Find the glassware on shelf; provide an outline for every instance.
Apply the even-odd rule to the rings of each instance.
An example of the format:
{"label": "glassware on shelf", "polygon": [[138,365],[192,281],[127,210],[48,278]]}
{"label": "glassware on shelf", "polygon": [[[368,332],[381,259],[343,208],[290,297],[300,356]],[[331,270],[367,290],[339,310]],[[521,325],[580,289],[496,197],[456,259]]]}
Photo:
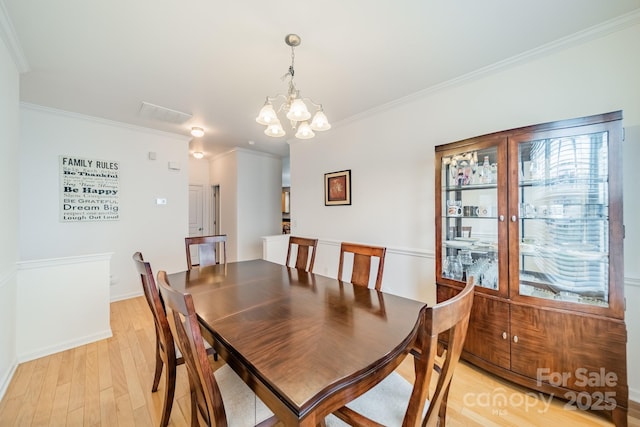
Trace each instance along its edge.
{"label": "glassware on shelf", "polygon": [[489,156],[484,156],[484,159],[481,172],[482,177],[481,182],[484,183],[491,183],[493,178],[492,177],[491,166],[489,162]]}
{"label": "glassware on shelf", "polygon": [[448,255],[443,264],[443,277],[450,278],[457,280],[461,280],[463,275],[463,269],[462,264],[458,256],[452,255]]}
{"label": "glassware on shelf", "polygon": [[498,267],[497,260],[486,256],[481,256],[466,268],[466,278],[467,282],[472,281],[475,285],[496,290],[498,289]]}
{"label": "glassware on shelf", "polygon": [[466,270],[469,266],[473,264],[473,259],[470,250],[461,250],[460,249],[459,254],[460,261],[463,267],[463,270]]}

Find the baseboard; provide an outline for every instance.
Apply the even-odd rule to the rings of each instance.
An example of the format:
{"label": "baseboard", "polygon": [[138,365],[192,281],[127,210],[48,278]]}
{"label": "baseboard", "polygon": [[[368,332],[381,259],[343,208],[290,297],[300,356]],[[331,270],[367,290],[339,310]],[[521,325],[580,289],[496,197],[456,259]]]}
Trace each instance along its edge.
{"label": "baseboard", "polygon": [[634,418],[639,419],[640,419],[640,402],[629,400],[629,402],[628,415]]}
{"label": "baseboard", "polygon": [[136,292],[131,292],[129,293],[112,296],[110,300],[111,303],[119,301],[138,297],[143,295],[142,291],[134,291]]}
{"label": "baseboard", "polygon": [[39,349],[35,351],[18,355],[18,362],[22,363],[70,349],[112,337],[112,332],[110,328],[109,329],[101,332],[65,342],[48,347]]}
{"label": "baseboard", "polygon": [[11,367],[8,371],[0,381],[0,400],[2,400],[14,375],[18,365],[17,360],[14,360],[14,361],[11,366]]}

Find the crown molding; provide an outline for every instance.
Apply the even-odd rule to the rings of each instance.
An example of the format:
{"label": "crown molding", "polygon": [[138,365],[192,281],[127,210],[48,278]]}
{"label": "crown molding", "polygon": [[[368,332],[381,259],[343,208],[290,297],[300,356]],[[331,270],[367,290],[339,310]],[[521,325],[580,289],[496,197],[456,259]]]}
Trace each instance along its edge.
{"label": "crown molding", "polygon": [[218,160],[233,154],[238,153],[242,153],[252,155],[259,157],[263,157],[281,160],[283,158],[275,154],[254,150],[248,149],[241,147],[234,147],[230,149],[221,153],[214,155],[210,160]]}
{"label": "crown molding", "polygon": [[181,141],[188,142],[191,140],[191,136],[144,127],[102,118],[82,114],[68,111],[24,102],[20,103],[21,108],[75,119],[80,120],[88,121],[104,125],[128,129],[130,130],[175,138],[178,137]]}
{"label": "crown molding", "polygon": [[4,2],[0,0],[0,37],[4,42],[16,66],[19,73],[25,73],[30,71],[29,65],[20,44],[13,25],[6,8]]}
{"label": "crown molding", "polygon": [[441,83],[432,86],[347,118],[335,123],[333,127],[338,127],[376,115],[380,113],[430,96],[446,89],[458,86],[545,56],[591,41],[636,25],[640,25],[640,8],[631,12],[606,21],[568,36],[561,38],[498,62],[489,65]]}

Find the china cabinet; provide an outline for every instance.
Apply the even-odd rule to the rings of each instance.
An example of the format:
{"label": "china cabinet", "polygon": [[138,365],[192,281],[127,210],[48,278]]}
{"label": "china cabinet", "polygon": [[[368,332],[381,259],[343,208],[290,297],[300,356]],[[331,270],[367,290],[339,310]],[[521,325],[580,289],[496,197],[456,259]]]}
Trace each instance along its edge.
{"label": "china cabinet", "polygon": [[628,398],[626,366],[626,329],[624,321],[622,187],[622,112],[610,113],[525,127],[472,138],[436,147],[436,277],[438,301],[446,300],[461,290],[467,280],[476,284],[474,304],[463,357],[478,366],[507,379],[566,401],[567,408],[600,411],[612,418],[616,425],[626,425]]}

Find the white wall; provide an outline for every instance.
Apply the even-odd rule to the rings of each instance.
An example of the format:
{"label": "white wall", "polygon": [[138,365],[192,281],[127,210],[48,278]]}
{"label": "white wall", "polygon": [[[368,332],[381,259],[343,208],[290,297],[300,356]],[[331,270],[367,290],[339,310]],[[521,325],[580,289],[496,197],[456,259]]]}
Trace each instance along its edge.
{"label": "white wall", "polygon": [[[1,399],[17,365],[16,346],[16,286],[17,281],[16,264],[18,257],[18,204],[19,200],[17,183],[19,179],[18,159],[19,147],[19,72],[4,38],[0,36],[0,193],[1,197],[0,208],[0,397]],[[3,8],[0,12],[0,33],[7,29],[2,25],[4,16]]]}
{"label": "white wall", "polygon": [[[139,249],[155,270],[179,271],[185,268],[184,238],[188,232],[188,137],[160,132],[24,104],[21,110],[20,197],[20,260],[33,260],[111,252],[111,300],[142,294],[142,290],[131,259],[132,254]],[[120,165],[120,217],[119,221],[63,223],[59,221],[59,180],[58,155],[68,155],[118,161]],[[180,163],[181,170],[169,170],[169,161]],[[155,200],[160,197],[167,199],[167,205],[156,205]],[[149,160],[148,152],[156,152],[156,160]]]}
{"label": "white wall", "polygon": [[217,156],[210,161],[210,178],[211,185],[218,185],[220,189],[220,214],[218,219],[220,227],[220,234],[228,234],[227,249],[227,254],[230,262],[238,261],[238,248],[237,244],[238,228],[237,208],[238,204],[238,197],[237,190],[238,186],[237,157],[235,151],[229,151]]}
{"label": "white wall", "polygon": [[280,233],[281,221],[282,161],[277,157],[269,154],[237,148],[217,156],[210,162],[211,174],[211,185],[220,185],[220,232],[228,235],[227,253],[231,262],[236,261],[262,258],[262,236]]}
{"label": "white wall", "polygon": [[[640,401],[640,366],[636,362],[640,353],[640,324],[635,313],[629,314],[639,305],[640,263],[640,228],[637,184],[640,180],[638,167],[640,136],[637,128],[640,124],[640,51],[636,46],[640,36],[639,24],[579,44],[575,39],[569,47],[555,46],[547,52],[475,74],[443,86],[382,107],[346,122],[336,124],[332,130],[313,139],[291,145],[291,191],[297,203],[291,205],[292,234],[331,240],[364,242],[434,254],[434,146],[465,138],[521,126],[624,109],[624,125],[629,129],[625,146],[625,195],[627,304],[628,351],[630,395],[633,400]],[[352,169],[352,205],[325,207],[323,203],[323,173]],[[431,295],[434,284],[433,258],[424,257],[426,268],[414,270],[408,277],[414,288],[404,289],[402,294],[416,298],[426,293]],[[385,287],[399,278],[385,272]]]}
{"label": "white wall", "polygon": [[281,197],[282,191],[282,162],[280,158],[272,155],[248,150],[237,150],[238,163],[238,260],[246,260],[262,258],[262,236],[276,234],[281,231],[282,215]]}

